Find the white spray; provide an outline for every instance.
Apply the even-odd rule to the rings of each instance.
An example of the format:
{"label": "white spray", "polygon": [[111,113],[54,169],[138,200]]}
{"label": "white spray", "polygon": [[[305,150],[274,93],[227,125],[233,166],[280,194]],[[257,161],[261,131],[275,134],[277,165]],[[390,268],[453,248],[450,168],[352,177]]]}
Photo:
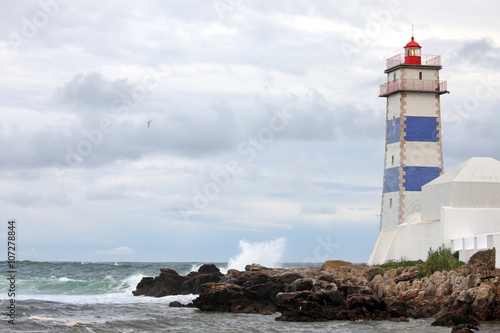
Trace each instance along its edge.
{"label": "white spray", "polygon": [[284,252],[286,243],[284,238],[280,238],[268,241],[251,243],[245,240],[239,240],[240,253],[236,257],[229,258],[227,269],[236,269],[242,271],[244,270],[246,265],[255,263],[271,268],[280,267],[282,256]]}

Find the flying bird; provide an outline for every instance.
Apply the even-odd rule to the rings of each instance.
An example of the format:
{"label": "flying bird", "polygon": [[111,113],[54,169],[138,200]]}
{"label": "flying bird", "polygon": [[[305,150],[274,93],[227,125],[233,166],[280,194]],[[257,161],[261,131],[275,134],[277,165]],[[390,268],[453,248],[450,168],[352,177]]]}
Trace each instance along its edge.
{"label": "flying bird", "polygon": [[150,126],[150,124],[152,120],[149,120],[147,123],[148,129]]}

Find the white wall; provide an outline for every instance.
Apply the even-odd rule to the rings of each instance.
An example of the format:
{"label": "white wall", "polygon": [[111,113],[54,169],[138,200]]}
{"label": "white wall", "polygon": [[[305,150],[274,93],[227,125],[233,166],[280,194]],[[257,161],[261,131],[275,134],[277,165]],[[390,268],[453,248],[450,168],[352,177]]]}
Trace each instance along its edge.
{"label": "white wall", "polygon": [[[443,244],[441,229],[439,221],[435,221],[431,222],[427,222],[412,224],[403,224],[398,226],[397,231],[397,252],[400,257],[404,257],[408,260],[426,260],[430,248],[435,250]],[[401,258],[397,258],[398,261]]]}
{"label": "white wall", "polygon": [[452,197],[453,183],[449,182],[440,184],[424,185],[422,188],[422,219],[428,221],[441,219],[441,207],[446,206],[451,206],[452,202]]}
{"label": "white wall", "polygon": [[441,221],[443,240],[445,242],[449,242],[454,239],[470,237],[480,235],[495,234],[500,232],[500,208],[456,208],[447,206],[441,208]]}
{"label": "white wall", "polygon": [[500,183],[496,182],[456,182],[454,191],[453,192],[452,207],[477,207],[500,208]]}

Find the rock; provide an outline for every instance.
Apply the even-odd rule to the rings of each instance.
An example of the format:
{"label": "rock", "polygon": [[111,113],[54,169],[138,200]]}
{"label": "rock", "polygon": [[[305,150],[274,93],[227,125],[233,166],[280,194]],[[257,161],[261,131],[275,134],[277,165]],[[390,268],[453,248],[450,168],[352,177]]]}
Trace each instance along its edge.
{"label": "rock", "polygon": [[257,271],[264,270],[268,270],[270,269],[259,264],[252,264],[250,265],[246,265],[245,267],[245,271]]}
{"label": "rock", "polygon": [[393,318],[387,310],[387,305],[383,299],[377,296],[371,295],[353,295],[348,298],[346,302],[349,310],[349,320],[388,320]]}
{"label": "rock", "polygon": [[397,283],[404,281],[410,281],[415,279],[418,273],[418,271],[411,271],[413,272],[408,272],[397,276],[394,278],[394,282]]}
{"label": "rock", "polygon": [[184,278],[178,274],[175,270],[162,268],[160,271],[160,275],[154,278],[154,282],[149,289],[145,295],[150,296],[157,297],[161,297],[169,295],[176,295],[180,294],[181,286]]}
{"label": "rock", "polygon": [[252,292],[238,285],[223,283],[207,283],[202,285],[199,297],[193,301],[193,305],[202,311],[215,311],[241,313],[270,314],[276,313],[277,309],[275,304],[268,300],[257,300],[252,298]]}
{"label": "rock", "polygon": [[[191,293],[198,293],[199,297],[191,304],[203,311],[219,311],[241,313],[272,314],[278,311],[282,314],[275,320],[290,321],[364,320],[385,320],[406,321],[410,318],[438,318],[449,321],[449,325],[456,326],[457,322],[456,317],[450,318],[450,314],[476,320],[500,320],[500,269],[490,270],[482,266],[477,268],[467,266],[448,272],[435,272],[431,276],[417,279],[418,267],[392,269],[384,272],[382,269],[336,261],[328,261],[321,267],[288,269],[270,268],[255,264],[247,265],[245,271],[229,270],[226,275],[221,274],[216,265],[208,264],[201,266],[198,271],[181,276],[171,269],[161,269],[159,277],[143,277],[133,294],[160,297],[168,294]],[[180,306],[176,302],[170,306]],[[459,329],[469,329],[464,326]]]}
{"label": "rock", "polygon": [[454,327],[453,326],[451,333],[472,333],[479,330],[477,326],[472,325],[468,324],[460,324]]}
{"label": "rock", "polygon": [[346,299],[349,296],[354,295],[359,293],[361,289],[359,286],[354,286],[340,285],[342,286],[338,286],[338,290],[340,290],[343,294]]}
{"label": "rock", "polygon": [[405,301],[417,298],[422,290],[420,289],[411,289],[401,293],[399,298],[403,301]]}
{"label": "rock", "polygon": [[397,275],[397,270],[395,269],[392,269],[385,271],[384,275],[384,279],[388,280],[389,279],[394,279]]}
{"label": "rock", "polygon": [[487,269],[488,270],[495,270],[496,251],[495,247],[491,249],[485,250],[474,253],[471,257],[468,262],[468,266],[470,266],[476,268],[483,267]]}
{"label": "rock", "polygon": [[183,305],[178,301],[173,301],[169,303],[169,307],[182,307]]}
{"label": "rock", "polygon": [[[276,279],[283,284],[286,285],[290,284],[296,280],[303,278],[304,277],[300,274],[296,272],[286,272],[282,274],[277,276],[276,275]],[[322,276],[318,279],[322,279],[324,277]],[[329,281],[332,282],[334,281]]]}
{"label": "rock", "polygon": [[154,284],[155,280],[153,277],[143,277],[136,287],[136,290],[132,292],[134,296],[138,296],[147,295],[149,291]]}
{"label": "rock", "polygon": [[406,302],[400,301],[393,301],[388,305],[387,310],[393,318],[399,318],[404,317],[404,318],[408,317],[408,306]]}
{"label": "rock", "polygon": [[495,307],[495,295],[492,290],[491,286],[486,285],[482,285],[478,287],[476,295],[470,309],[472,315],[474,315],[477,319],[482,321],[487,320],[491,318],[490,313]]}
{"label": "rock", "polygon": [[383,276],[385,272],[386,271],[382,268],[378,267],[370,267],[365,273],[365,275],[370,282],[374,277],[378,275]]}
{"label": "rock", "polygon": [[321,272],[327,272],[331,273],[332,272],[339,267],[345,266],[349,266],[353,265],[349,262],[344,261],[340,260],[329,260],[325,262],[320,269]]}
{"label": "rock", "polygon": [[220,273],[220,269],[214,264],[203,264],[198,270],[199,273],[206,274]]}
{"label": "rock", "polygon": [[351,295],[347,300],[347,305],[350,310],[357,308],[363,307],[370,311],[376,310],[376,309],[384,311],[387,309],[387,305],[383,299],[377,296],[371,295]]}
{"label": "rock", "polygon": [[296,280],[287,286],[285,287],[285,291],[290,292],[307,290],[311,291],[313,288],[314,284],[315,284],[313,279],[311,278],[304,278]]}
{"label": "rock", "polygon": [[315,321],[338,320],[343,320],[348,319],[348,314],[345,307],[345,303],[342,295],[338,290],[332,291],[325,293],[309,291],[305,291],[283,292],[276,295],[277,310],[283,314],[275,319],[281,321]]}
{"label": "rock", "polygon": [[185,276],[180,276],[175,270],[167,268],[160,268],[160,275],[154,278],[152,277],[144,277],[137,286],[135,291],[132,292],[134,296],[138,296],[142,295],[156,297],[161,297],[170,295],[189,294],[198,294],[200,290],[201,285],[208,282],[217,282],[224,276],[214,264],[204,264],[199,268],[198,272],[192,272]]}
{"label": "rock", "polygon": [[181,285],[179,293],[182,294],[199,294],[201,289],[201,285],[205,283],[212,282],[219,282],[223,275],[220,271],[205,274],[198,271],[199,272],[192,272],[187,275]]}
{"label": "rock", "polygon": [[435,320],[431,325],[432,326],[442,326],[451,327],[456,326],[460,324],[463,324],[477,326],[480,324],[475,320],[467,316],[458,315],[454,313],[448,313],[444,315]]}

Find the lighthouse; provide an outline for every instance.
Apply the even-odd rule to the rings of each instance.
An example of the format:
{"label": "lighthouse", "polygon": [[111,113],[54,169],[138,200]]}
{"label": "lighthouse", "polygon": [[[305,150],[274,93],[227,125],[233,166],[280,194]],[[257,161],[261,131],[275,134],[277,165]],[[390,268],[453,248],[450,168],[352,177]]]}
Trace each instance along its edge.
{"label": "lighthouse", "polygon": [[412,38],[404,47],[404,53],[398,54],[388,59],[385,71],[387,82],[381,85],[379,97],[386,98],[386,118],[385,155],[380,227],[380,233],[368,264],[382,263],[388,260],[400,260],[403,255],[398,252],[397,239],[397,227],[421,220],[422,186],[440,176],[443,171],[440,96],[447,92],[446,82],[439,79],[439,72],[442,68],[439,56],[421,55],[421,46]]}

